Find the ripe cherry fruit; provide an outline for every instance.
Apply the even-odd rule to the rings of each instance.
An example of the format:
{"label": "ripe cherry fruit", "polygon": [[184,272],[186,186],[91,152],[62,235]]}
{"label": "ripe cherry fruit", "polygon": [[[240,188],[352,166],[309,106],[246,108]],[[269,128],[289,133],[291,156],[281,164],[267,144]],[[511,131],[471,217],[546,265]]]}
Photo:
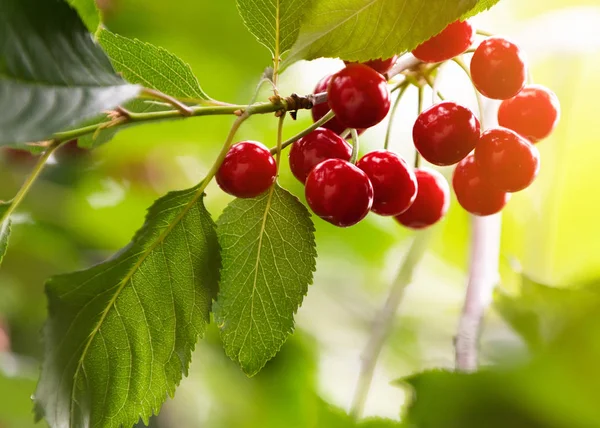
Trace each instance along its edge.
{"label": "ripe cherry fruit", "polygon": [[335,113],[340,122],[348,128],[369,128],[381,122],[386,116],[390,107],[390,95],[385,78],[379,73],[364,64],[350,64],[345,68],[333,75],[328,87],[328,102],[330,107]]}
{"label": "ripe cherry fruit", "polygon": [[341,159],[329,159],[317,165],[309,175],[306,181],[305,193],[308,204],[314,213],[331,224],[341,227],[351,226],[361,221],[368,213],[372,206],[373,200],[373,188],[369,179],[365,173],[354,165]]}
{"label": "ripe cherry fruit", "polygon": [[482,42],[476,50],[472,58],[470,66],[472,81],[479,92],[489,98],[503,100],[514,97],[525,85],[527,73],[526,61],[518,46],[504,38],[496,37],[491,37]]}
{"label": "ripe cherry fruit", "polygon": [[450,191],[449,186],[445,178],[438,172],[434,170],[426,168],[420,168],[415,171],[415,175],[417,179],[418,187],[417,197],[409,209],[405,212],[395,217],[400,224],[413,229],[422,229],[430,226],[438,222],[444,217],[448,210],[450,202]]}
{"label": "ripe cherry fruit", "polygon": [[417,59],[427,63],[433,63],[445,61],[455,57],[466,51],[473,43],[475,35],[475,31],[468,21],[456,21],[445,28],[442,32],[426,41],[417,47],[412,53]]}
{"label": "ripe cherry fruit", "polygon": [[217,182],[223,191],[238,198],[250,198],[255,197],[267,191],[274,182],[277,174],[277,167],[274,159],[267,148],[262,143],[251,141],[243,141],[232,146],[225,158],[216,175]]}
{"label": "ripe cherry fruit", "polygon": [[[328,103],[321,103],[313,106],[311,110],[313,121],[316,122],[319,120],[329,112],[330,108]],[[321,126],[324,128],[330,129],[337,134],[344,132],[347,127],[339,121],[338,117],[333,117],[333,118]],[[314,94],[326,92],[330,81],[333,75],[328,75],[319,81],[316,86],[314,90]],[[365,131],[361,129],[362,130],[358,130],[359,134]]]}
{"label": "ripe cherry fruit", "polygon": [[[361,63],[373,69],[383,75],[387,73],[396,62],[399,57],[396,55],[392,57],[387,59],[376,59]],[[351,64],[357,64],[354,62],[344,61],[347,66]]]}
{"label": "ripe cherry fruit", "polygon": [[290,168],[294,176],[303,183],[307,180],[306,179],[314,167],[326,160],[335,158],[349,161],[351,157],[352,149],[349,144],[332,130],[323,128],[317,128],[317,129],[294,143],[291,148],[289,155],[289,160]]}
{"label": "ripe cherry fruit", "polygon": [[528,85],[516,95],[516,96],[501,103],[498,114],[499,125],[512,130],[534,143],[549,136],[556,126],[560,116],[560,105],[557,97],[552,91],[545,87],[540,85]]}
{"label": "ripe cherry fruit", "polygon": [[374,192],[374,200],[371,210],[377,214],[384,216],[393,216],[398,215],[406,211],[413,203],[417,195],[417,181],[414,174],[405,161],[401,157],[394,153],[386,150],[378,150],[369,153],[360,159],[356,166],[365,172],[372,184]]}
{"label": "ripe cherry fruit", "polygon": [[472,214],[480,216],[488,216],[500,212],[504,207],[510,198],[510,194],[497,189],[487,178],[482,175],[477,165],[473,155],[469,155],[456,166],[453,176],[452,184],[459,203],[466,211]]}
{"label": "ripe cherry fruit", "polygon": [[507,192],[515,192],[525,189],[533,182],[539,171],[540,163],[539,152],[535,146],[512,130],[501,128],[486,130],[482,135],[475,149],[475,160],[482,174],[498,189]]}
{"label": "ripe cherry fruit", "polygon": [[427,161],[436,165],[443,166],[453,165],[463,159],[475,148],[480,136],[480,124],[473,112],[469,109],[453,102],[442,102],[431,107],[420,114],[413,127],[413,140],[416,148]]}

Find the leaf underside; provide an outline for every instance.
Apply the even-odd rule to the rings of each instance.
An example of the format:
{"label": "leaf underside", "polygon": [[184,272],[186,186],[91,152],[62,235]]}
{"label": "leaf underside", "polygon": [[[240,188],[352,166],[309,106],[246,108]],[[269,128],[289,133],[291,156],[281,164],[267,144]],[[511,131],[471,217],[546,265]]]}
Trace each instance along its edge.
{"label": "leaf underside", "polygon": [[237,199],[227,207],[218,221],[218,234],[222,252],[222,263],[220,290],[214,309],[216,321],[220,328],[225,350],[228,356],[240,364],[246,375],[254,375],[277,353],[295,326],[293,317],[301,303],[313,278],[316,262],[314,227],[307,209],[291,194],[275,184],[272,190],[254,199]]}
{"label": "leaf underside", "polygon": [[274,56],[278,48],[279,55],[281,55],[290,49],[293,45],[297,38],[304,12],[309,3],[315,0],[237,0],[238,10],[247,28],[257,39],[262,44],[269,49]]}
{"label": "leaf underside", "polygon": [[2,54],[0,67],[0,145],[44,140],[56,133],[134,98],[139,92],[139,86],[129,84],[116,74],[104,52],[95,42],[76,12],[64,0],[0,0],[0,50]]}
{"label": "leaf underside", "polygon": [[315,1],[310,4],[305,14],[298,38],[289,55],[284,62],[285,67],[298,60],[325,57],[339,58],[354,61],[365,61],[378,58],[387,58],[412,50],[419,44],[442,31],[447,25],[473,11],[479,11],[492,6],[495,0],[461,0],[457,1],[437,0],[333,0],[329,1]]}
{"label": "leaf underside", "polygon": [[110,427],[133,426],[141,417],[146,423],[151,413],[157,413],[168,394],[172,396],[183,374],[187,372],[192,350],[208,322],[212,299],[216,294],[220,261],[215,225],[203,204],[201,192],[198,186],[188,190],[170,193],[160,199],[150,208],[145,223],[129,245],[110,260],[86,270],[50,278],[46,287],[49,303],[49,318],[44,330],[45,357],[35,398],[37,409],[52,427]]}

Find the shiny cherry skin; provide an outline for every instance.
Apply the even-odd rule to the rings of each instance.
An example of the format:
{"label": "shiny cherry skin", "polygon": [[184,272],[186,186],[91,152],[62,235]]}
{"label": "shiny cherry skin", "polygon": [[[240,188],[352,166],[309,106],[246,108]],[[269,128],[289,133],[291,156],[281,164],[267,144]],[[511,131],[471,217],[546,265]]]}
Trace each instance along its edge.
{"label": "shiny cherry skin", "polygon": [[251,141],[243,141],[232,146],[227,154],[216,175],[217,182],[223,191],[238,198],[250,198],[255,197],[267,191],[274,182],[277,174],[277,168],[275,160],[268,149],[262,143]]}
{"label": "shiny cherry skin", "polygon": [[417,181],[414,173],[409,167],[405,160],[393,152],[386,150],[378,150],[369,153],[362,157],[356,165],[357,167],[365,172],[372,184],[374,192],[374,199],[371,211],[382,216],[393,216],[398,215],[408,210],[414,201],[417,195]]}
{"label": "shiny cherry skin", "polygon": [[[361,63],[373,69],[383,75],[387,73],[396,62],[399,57],[396,55],[392,57],[387,59],[376,59]],[[347,66],[351,64],[356,64],[356,62],[344,61]]]}
{"label": "shiny cherry skin", "polygon": [[413,140],[416,148],[426,161],[439,166],[446,166],[455,164],[466,157],[475,147],[480,138],[480,124],[473,112],[469,109],[453,102],[442,102],[431,107],[420,114],[413,127]]}
{"label": "shiny cherry skin", "polygon": [[560,117],[560,104],[556,95],[549,89],[541,85],[528,85],[516,95],[516,96],[501,103],[498,113],[498,117],[499,125],[512,130],[534,143],[547,137],[552,133],[558,122]]}
{"label": "shiny cherry skin", "polygon": [[497,37],[491,37],[482,42],[478,47],[473,55],[470,66],[472,81],[479,92],[485,96],[492,99],[505,100],[516,96],[524,87],[527,75],[526,59],[517,45],[503,38]]}
{"label": "shiny cherry skin", "polygon": [[[328,103],[321,103],[314,106],[311,110],[313,122],[317,122],[319,120],[329,112],[330,108]],[[343,124],[341,123],[337,117],[333,117],[333,118],[321,126],[324,128],[330,129],[337,134],[341,134],[348,128]],[[330,81],[333,75],[328,75],[318,82],[314,90],[314,94],[326,92]],[[359,134],[365,131],[363,129],[358,130]]]}
{"label": "shiny cherry skin", "polygon": [[431,226],[439,221],[444,217],[448,210],[450,202],[450,191],[448,183],[444,177],[437,171],[426,168],[420,168],[415,171],[415,175],[417,179],[418,187],[417,197],[409,209],[402,214],[394,218],[402,225],[412,229],[422,229]]}
{"label": "shiny cherry skin", "polygon": [[341,159],[329,159],[317,165],[309,175],[306,181],[305,194],[308,204],[314,213],[331,224],[341,227],[349,227],[361,221],[368,213],[372,206],[373,200],[373,188],[369,179],[365,173],[354,165]]}
{"label": "shiny cherry skin", "polygon": [[539,172],[540,164],[539,152],[535,146],[512,130],[501,128],[495,128],[485,131],[482,135],[476,147],[474,155],[477,164],[482,174],[498,189],[507,192],[516,192],[527,188],[534,180]]}
{"label": "shiny cherry skin", "polygon": [[427,63],[434,63],[446,61],[463,53],[473,44],[475,36],[475,32],[471,24],[467,21],[457,21],[447,26],[442,32],[419,45],[412,53],[418,59]]}
{"label": "shiny cherry skin", "polygon": [[291,171],[296,178],[304,184],[306,179],[314,167],[326,160],[335,158],[349,161],[351,157],[352,149],[349,144],[332,130],[323,128],[319,128],[304,137],[293,143],[289,155],[289,162]]}
{"label": "shiny cherry skin", "polygon": [[510,199],[510,194],[497,189],[486,177],[482,175],[477,165],[473,155],[469,155],[458,164],[455,169],[452,182],[455,194],[460,205],[469,213],[480,216],[488,216],[500,212]]}
{"label": "shiny cherry skin", "polygon": [[333,75],[328,87],[328,102],[330,107],[335,113],[340,122],[348,128],[369,128],[379,123],[386,117],[390,107],[390,95],[385,78],[379,73],[364,64],[350,64],[345,68]]}

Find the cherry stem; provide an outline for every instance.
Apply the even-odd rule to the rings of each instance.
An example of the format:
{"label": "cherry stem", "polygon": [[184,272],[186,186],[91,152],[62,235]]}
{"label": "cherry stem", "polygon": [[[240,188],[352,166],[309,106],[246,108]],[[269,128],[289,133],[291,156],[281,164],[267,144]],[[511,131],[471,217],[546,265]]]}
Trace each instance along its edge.
{"label": "cherry stem", "polygon": [[353,164],[356,164],[359,154],[359,136],[357,130],[353,128],[352,130],[351,128],[352,142],[353,140],[352,152],[351,157],[349,162]]}
{"label": "cherry stem", "polygon": [[443,95],[437,88],[438,77],[436,75],[436,79],[432,79],[431,74],[424,74],[424,76],[423,76],[425,80],[432,90],[432,103],[436,102],[435,97],[436,99],[436,95],[442,102],[446,99]]}
{"label": "cherry stem", "polygon": [[386,75],[388,81],[389,80],[405,71],[413,68],[419,65],[422,62],[419,60],[410,53],[408,53],[401,56],[391,68]]}
{"label": "cherry stem", "polygon": [[[478,107],[480,124],[483,129],[485,129],[484,122],[484,115],[483,102],[482,95],[477,90],[473,84],[473,87]],[[461,57],[456,57],[451,60],[454,62],[461,68],[472,82],[471,74],[469,69]]]}
{"label": "cherry stem", "polygon": [[[286,148],[293,143],[303,137],[309,134],[326,123],[334,117],[335,117],[335,113],[330,110],[327,114],[320,119],[309,127],[287,140],[281,144],[281,150],[280,151]],[[274,155],[278,152],[278,147],[274,147],[270,149],[271,154]]]}
{"label": "cherry stem", "polygon": [[[424,99],[424,89],[421,85],[418,89],[418,115],[422,114],[423,109]],[[421,160],[421,156],[419,152],[415,148],[415,160],[414,165],[415,169],[419,168],[420,166]]]}
{"label": "cherry stem", "polygon": [[60,147],[61,143],[57,141],[52,141],[35,166],[13,199],[8,203],[9,205],[0,217],[0,228],[5,228],[5,222],[9,219],[11,215],[20,204],[28,193],[34,183],[40,175],[46,165],[48,160],[53,153]]}
{"label": "cherry stem", "polygon": [[384,306],[376,315],[373,321],[367,344],[361,354],[361,368],[350,411],[351,415],[356,419],[361,417],[369,392],[378,358],[393,326],[396,312],[403,299],[406,288],[413,282],[415,271],[426,252],[431,236],[431,229],[417,232],[396,278],[392,285]]}
{"label": "cherry stem", "polygon": [[484,315],[492,300],[494,289],[499,280],[499,268],[501,229],[501,214],[484,217],[472,216],[472,228],[469,277],[465,300],[458,326],[458,331],[455,341],[456,370],[469,372],[477,369],[479,357],[478,346]]}
{"label": "cherry stem", "polygon": [[146,95],[152,98],[158,99],[166,102],[174,107],[184,116],[193,116],[193,110],[188,106],[182,102],[173,97],[156,90],[148,88],[143,88],[141,91],[141,95]]}
{"label": "cherry stem", "polygon": [[409,86],[409,82],[404,80],[399,86],[400,92],[397,97],[391,111],[386,134],[384,145],[384,150],[388,150],[391,137],[392,127],[395,115],[400,104],[402,98]]}
{"label": "cherry stem", "polygon": [[280,117],[278,123],[277,135],[276,158],[277,171],[279,175],[279,172],[280,164],[282,147],[283,135],[283,127],[286,115],[285,114],[281,116]]}
{"label": "cherry stem", "polygon": [[477,29],[476,32],[477,35],[479,35],[487,37],[492,37],[495,35],[492,33],[481,29]]}

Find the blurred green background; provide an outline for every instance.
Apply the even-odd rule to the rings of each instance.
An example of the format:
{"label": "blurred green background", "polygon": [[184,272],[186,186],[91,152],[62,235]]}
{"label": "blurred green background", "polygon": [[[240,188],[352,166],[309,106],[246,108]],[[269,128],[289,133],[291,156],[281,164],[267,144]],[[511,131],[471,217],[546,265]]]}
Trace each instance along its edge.
{"label": "blurred green background", "polygon": [[[520,368],[505,377],[491,374],[465,381],[435,378],[415,385],[449,393],[430,397],[425,411],[421,402],[414,412],[449,414],[445,426],[600,427],[591,397],[600,397],[600,371],[593,362],[600,346],[597,301],[580,292],[595,294],[600,284],[600,177],[597,166],[600,155],[600,131],[597,120],[600,91],[600,6],[596,0],[501,0],[499,5],[474,20],[477,26],[512,37],[528,52],[535,81],[553,89],[562,101],[562,120],[554,136],[540,144],[543,162],[540,177],[531,189],[514,196],[504,214],[501,269],[503,282],[497,304],[487,316],[481,349],[484,364],[519,364],[533,354],[559,355],[553,361],[565,374],[574,369],[582,373],[560,377],[536,356],[530,371]],[[113,141],[90,153],[68,147],[61,149],[16,216],[9,250],[0,272],[0,428],[25,428],[33,425],[29,397],[33,391],[42,349],[39,333],[47,312],[43,284],[50,275],[79,269],[104,259],[126,244],[143,221],[146,208],[167,191],[192,186],[202,178],[215,157],[232,121],[231,117],[206,117],[183,121],[149,125],[122,131]],[[279,355],[256,377],[248,380],[223,353],[215,325],[198,345],[189,376],[152,424],[158,427],[322,427],[352,426],[340,410],[348,409],[358,373],[360,353],[368,337],[370,323],[383,301],[413,234],[391,220],[372,216],[352,229],[338,229],[316,219],[319,259],[315,281],[297,316],[298,329]],[[469,242],[469,219],[454,200],[448,218],[435,229],[433,243],[400,309],[392,336],[383,351],[367,403],[366,415],[399,419],[401,406],[412,398],[411,389],[394,386],[389,382],[428,369],[454,367],[453,339],[465,289]],[[159,0],[99,0],[108,29],[167,48],[191,64],[204,90],[213,98],[236,104],[250,101],[261,73],[271,60],[269,53],[249,35],[237,13],[234,0],[179,0],[176,4]],[[296,65],[282,76],[281,93],[310,93],[320,77],[343,66],[339,60],[320,60]],[[0,198],[9,199],[17,190],[33,163],[24,153],[4,151],[0,163]],[[412,157],[410,133],[416,114],[416,94],[410,92],[397,115],[392,146],[408,158]],[[276,120],[268,114],[246,122],[237,138],[262,141],[268,146],[275,144]],[[441,89],[454,98],[473,106],[473,94],[463,76],[449,65]],[[215,219],[230,199],[213,184],[209,185],[207,204]],[[382,146],[385,129],[385,123],[365,133],[363,150]],[[310,125],[310,113],[301,112],[297,122],[286,121],[286,138]],[[498,420],[509,416],[504,425],[476,423],[475,404]],[[302,189],[285,166],[280,182],[302,199]],[[421,426],[444,426],[441,422],[424,418]],[[475,403],[459,397],[480,397]]]}

